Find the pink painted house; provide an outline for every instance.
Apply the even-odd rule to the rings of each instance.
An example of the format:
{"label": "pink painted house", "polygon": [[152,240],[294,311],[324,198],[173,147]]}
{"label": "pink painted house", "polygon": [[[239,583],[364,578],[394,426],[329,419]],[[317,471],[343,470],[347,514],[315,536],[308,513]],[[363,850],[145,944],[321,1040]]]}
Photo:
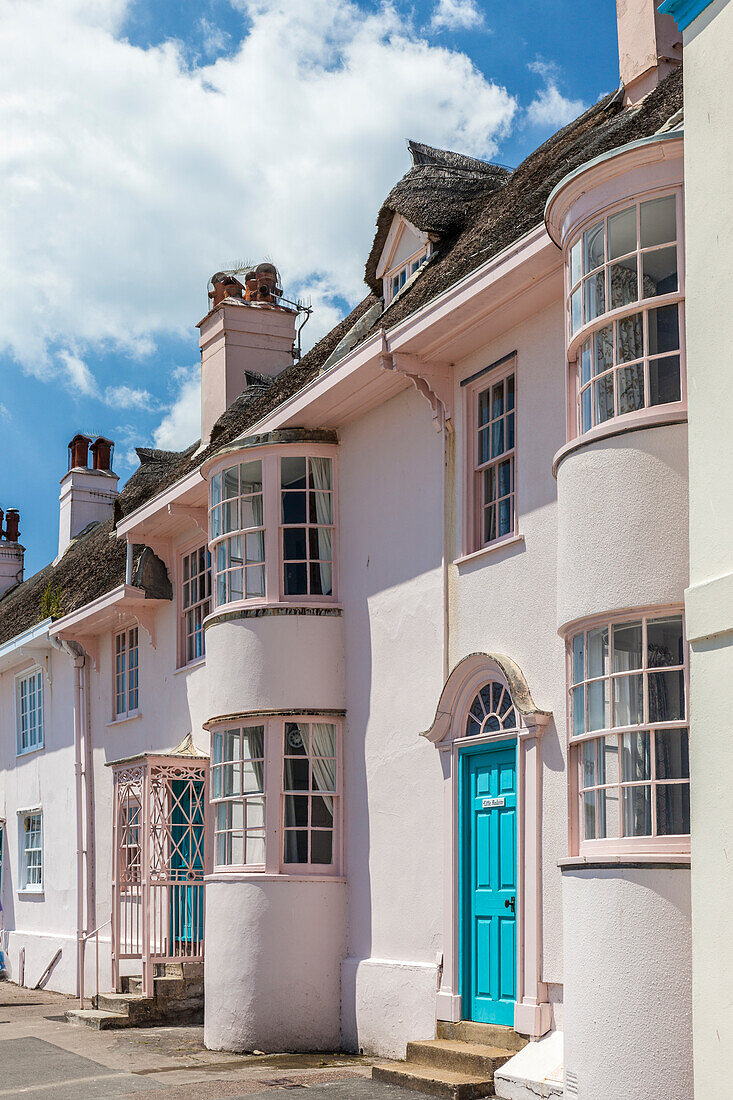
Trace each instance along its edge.
{"label": "pink painted house", "polygon": [[7,512],[0,550],[0,785],[4,943],[10,978],[34,984],[51,963],[48,987],[100,998],[75,1018],[97,1023],[164,999],[163,980],[189,983],[180,1014],[195,1010],[203,961],[205,1043],[228,1051],[349,1049],[410,1060],[377,1073],[420,1089],[452,1051],[447,1096],[553,1096],[668,1100],[692,1093],[690,858],[687,655],[683,595],[689,582],[682,85],[676,25],[648,0],[618,0],[623,85],[549,140],[514,171],[410,141],[411,167],[380,208],[362,303],[304,357],[296,353],[303,308],[287,299],[272,265],[212,277],[208,312],[199,323],[202,379],[201,440],[180,454],[139,449],[140,468],[118,493],[109,441],[74,437],[61,489],[59,558],[24,582],[17,515]]}

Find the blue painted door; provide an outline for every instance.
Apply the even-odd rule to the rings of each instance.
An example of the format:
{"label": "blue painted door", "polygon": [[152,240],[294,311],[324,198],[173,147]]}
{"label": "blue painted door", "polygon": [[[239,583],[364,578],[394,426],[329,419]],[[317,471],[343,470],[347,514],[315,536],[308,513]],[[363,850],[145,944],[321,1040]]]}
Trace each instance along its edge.
{"label": "blue painted door", "polygon": [[174,779],[171,784],[172,802],[170,828],[171,832],[171,879],[169,887],[170,934],[173,944],[197,943],[202,939],[204,890],[203,881],[204,817],[202,793],[202,784],[201,780]]}
{"label": "blue painted door", "polygon": [[516,994],[516,892],[517,870],[516,811],[516,742],[462,754],[461,786],[462,912],[462,982],[463,1016],[475,1021],[513,1025]]}

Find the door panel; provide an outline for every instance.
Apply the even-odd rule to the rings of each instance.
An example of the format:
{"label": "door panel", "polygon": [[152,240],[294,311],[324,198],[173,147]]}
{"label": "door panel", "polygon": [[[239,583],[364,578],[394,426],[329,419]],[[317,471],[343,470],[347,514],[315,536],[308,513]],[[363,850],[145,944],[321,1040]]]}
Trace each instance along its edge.
{"label": "door panel", "polygon": [[516,911],[517,860],[516,839],[516,743],[463,755],[461,773],[461,806],[462,912],[463,1016],[477,1021],[513,1025],[516,992]]}

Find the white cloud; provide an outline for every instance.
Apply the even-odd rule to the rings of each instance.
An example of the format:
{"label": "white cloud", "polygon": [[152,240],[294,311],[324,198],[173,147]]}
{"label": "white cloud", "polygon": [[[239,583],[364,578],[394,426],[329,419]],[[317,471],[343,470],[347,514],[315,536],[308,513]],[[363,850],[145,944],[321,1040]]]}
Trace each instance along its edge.
{"label": "white cloud", "polygon": [[10,414],[9,410],[6,405],[0,402],[0,421],[10,421]]}
{"label": "white cloud", "polygon": [[104,393],[104,401],[107,406],[122,409],[145,409],[152,410],[158,404],[148,391],[132,388],[126,385],[121,385],[116,387],[108,387]]}
{"label": "white cloud", "polygon": [[229,45],[231,36],[225,31],[209,20],[202,16],[199,21],[199,25],[202,37],[202,42],[204,53],[207,58],[212,58],[227,49]]}
{"label": "white cloud", "polygon": [[154,432],[154,447],[166,450],[176,450],[183,449],[200,437],[201,411],[200,368],[197,363],[195,366],[178,368],[174,373],[173,378],[177,388],[177,393],[169,411]]}
{"label": "white cloud", "polygon": [[[0,236],[2,240],[0,349],[12,353],[30,374],[61,378],[81,395],[94,396],[100,391],[87,366],[101,349],[146,356],[165,334],[195,337],[193,326],[206,309],[206,279],[232,256],[272,257],[281,269],[288,295],[310,294],[319,308],[305,335],[324,331],[337,317],[333,291],[353,302],[363,296],[363,264],[370,245],[376,211],[397,177],[407,170],[406,136],[490,158],[517,111],[515,98],[483,76],[464,55],[419,39],[388,2],[368,13],[349,0],[239,0],[246,19],[246,37],[213,63],[195,68],[179,42],[143,49],[122,38],[126,0],[0,0],[0,113],[4,166],[0,181]],[[174,410],[159,431],[173,431]],[[58,359],[53,348],[71,348]]]}
{"label": "white cloud", "polygon": [[562,127],[577,117],[584,111],[586,106],[582,100],[574,100],[563,96],[558,87],[560,69],[553,63],[538,59],[528,66],[529,70],[543,77],[545,85],[530,103],[526,111],[526,120],[533,125],[555,128]]}
{"label": "white cloud", "polygon": [[431,19],[431,27],[435,30],[460,30],[473,29],[483,25],[484,21],[483,13],[479,9],[475,0],[439,0],[433,12]]}

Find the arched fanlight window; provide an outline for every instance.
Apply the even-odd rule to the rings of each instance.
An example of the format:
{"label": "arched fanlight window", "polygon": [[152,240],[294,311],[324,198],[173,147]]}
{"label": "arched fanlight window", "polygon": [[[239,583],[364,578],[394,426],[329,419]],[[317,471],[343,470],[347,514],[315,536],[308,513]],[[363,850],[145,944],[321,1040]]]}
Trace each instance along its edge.
{"label": "arched fanlight window", "polygon": [[517,718],[510,694],[506,687],[498,681],[489,681],[477,693],[470,708],[466,723],[466,736],[475,736],[486,733],[513,730],[517,728]]}

